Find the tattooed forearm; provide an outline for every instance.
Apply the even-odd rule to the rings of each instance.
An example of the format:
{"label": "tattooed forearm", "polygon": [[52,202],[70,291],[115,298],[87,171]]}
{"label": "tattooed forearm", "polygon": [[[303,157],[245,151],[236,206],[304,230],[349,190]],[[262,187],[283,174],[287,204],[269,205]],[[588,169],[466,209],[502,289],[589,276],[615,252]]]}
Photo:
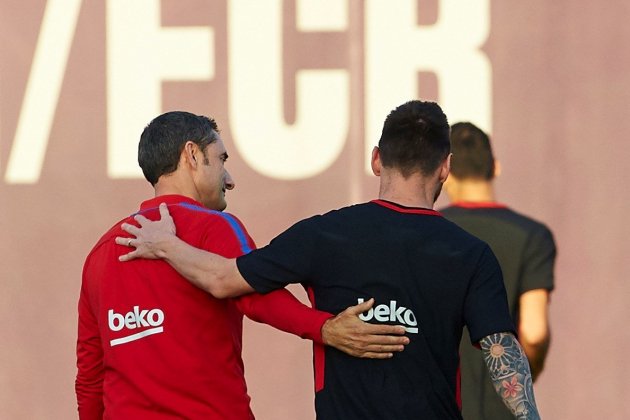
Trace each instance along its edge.
{"label": "tattooed forearm", "polygon": [[536,420],[540,419],[534,398],[532,377],[527,359],[520,345],[512,333],[499,333],[487,336],[480,341],[481,349],[492,380],[497,392],[517,419],[530,420]]}

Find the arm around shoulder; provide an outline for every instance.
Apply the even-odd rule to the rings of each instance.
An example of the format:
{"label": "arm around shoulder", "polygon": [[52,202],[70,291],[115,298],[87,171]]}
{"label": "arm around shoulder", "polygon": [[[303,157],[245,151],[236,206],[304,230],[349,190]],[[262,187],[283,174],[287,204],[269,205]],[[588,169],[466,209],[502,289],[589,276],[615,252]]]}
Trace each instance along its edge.
{"label": "arm around shoulder", "polygon": [[196,286],[218,298],[234,297],[255,291],[241,275],[236,264],[236,259],[230,259],[191,246],[178,239],[164,249],[164,259],[184,277]]}
{"label": "arm around shoulder", "polygon": [[234,259],[229,259],[191,246],[176,236],[176,227],[166,205],[162,203],[159,208],[161,218],[153,222],[140,214],[133,217],[140,227],[125,223],[120,226],[125,231],[135,237],[117,237],[115,240],[117,244],[135,248],[134,250],[120,257],[120,261],[130,261],[138,258],[163,259],[167,262],[180,274],[196,286],[219,298],[233,297],[255,291],[240,274]]}

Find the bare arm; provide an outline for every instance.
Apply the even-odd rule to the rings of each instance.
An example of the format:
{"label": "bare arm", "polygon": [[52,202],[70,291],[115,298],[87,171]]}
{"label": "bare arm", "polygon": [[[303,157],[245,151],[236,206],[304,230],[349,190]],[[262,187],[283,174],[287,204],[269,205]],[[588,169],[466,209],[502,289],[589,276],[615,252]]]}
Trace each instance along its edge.
{"label": "bare arm", "polygon": [[520,345],[512,333],[500,333],[487,336],[480,341],[481,349],[495,389],[506,405],[518,420],[539,420],[540,416],[534,398],[533,383],[528,361]]}
{"label": "bare arm", "polygon": [[[193,284],[219,298],[237,296],[254,291],[239,273],[234,259],[230,259],[195,248],[177,238],[175,225],[166,207],[163,203],[160,207],[161,220],[151,221],[140,215],[134,216],[141,228],[128,224],[123,224],[122,228],[136,238],[116,237],[117,244],[135,248],[136,249],[120,257],[120,261],[128,261],[138,258],[164,259]],[[370,309],[373,304],[373,299],[361,304],[350,307],[336,316],[325,321],[321,328],[321,338],[323,343],[353,356],[364,358],[392,358],[393,352],[402,351],[409,340],[405,335],[404,326],[376,325],[363,322],[358,318],[359,314]],[[247,297],[241,302],[241,311],[245,306],[249,316],[258,321],[263,321],[262,317],[256,315],[263,311],[269,316],[268,306],[260,305],[273,297],[267,295],[263,298]],[[286,331],[295,333],[297,327],[285,319],[282,325],[273,325]],[[286,302],[279,307],[284,315]]]}
{"label": "bare arm", "polygon": [[535,289],[522,294],[519,301],[519,340],[529,361],[534,382],[542,372],[550,341],[550,333],[548,321],[548,312],[549,292],[545,289]]}
{"label": "bare arm", "polygon": [[128,261],[138,258],[163,259],[167,262],[184,277],[196,286],[219,298],[233,297],[255,291],[240,274],[234,259],[229,259],[192,247],[177,237],[175,225],[166,204],[160,204],[161,219],[153,222],[141,215],[136,215],[134,218],[140,227],[125,223],[121,227],[136,238],[117,237],[115,241],[120,245],[135,247],[133,251],[120,257],[120,261]]}

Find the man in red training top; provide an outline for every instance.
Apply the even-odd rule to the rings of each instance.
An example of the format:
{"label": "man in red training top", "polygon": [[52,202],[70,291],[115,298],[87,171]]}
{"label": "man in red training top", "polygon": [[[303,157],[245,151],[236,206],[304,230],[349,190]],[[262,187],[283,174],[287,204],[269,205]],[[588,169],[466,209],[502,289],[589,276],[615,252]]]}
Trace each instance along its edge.
{"label": "man in red training top", "polygon": [[[267,323],[279,329],[335,347],[357,357],[388,358],[408,342],[403,327],[365,324],[358,319],[358,314],[369,309],[372,302],[350,308],[336,317],[304,306],[284,289],[264,295],[252,294],[236,299],[217,299],[190,284],[164,261],[139,260],[125,264],[118,261],[118,257],[126,252],[125,247],[115,244],[114,238],[123,234],[119,220],[98,242],[87,257],[84,267],[79,307],[76,389],[79,415],[82,420],[101,419],[253,419],[246,387],[241,356],[243,314],[256,321]],[[155,187],[155,198],[143,202],[138,213],[150,219],[158,219],[158,203],[167,203],[181,238],[197,247],[231,258],[246,254],[255,246],[239,219],[222,211],[226,208],[225,191],[233,189],[235,184],[224,166],[228,156],[214,120],[184,112],[169,112],[154,119],[144,130],[140,139],[138,160],[146,178]]]}

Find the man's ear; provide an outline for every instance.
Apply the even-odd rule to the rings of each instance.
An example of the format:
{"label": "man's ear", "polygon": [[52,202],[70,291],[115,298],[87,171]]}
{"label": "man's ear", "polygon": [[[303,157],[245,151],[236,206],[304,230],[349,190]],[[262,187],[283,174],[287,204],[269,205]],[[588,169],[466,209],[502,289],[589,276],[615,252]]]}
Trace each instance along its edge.
{"label": "man's ear", "polygon": [[198,159],[200,151],[199,150],[198,145],[191,141],[187,141],[185,144],[180,157],[180,160],[187,164],[192,168],[196,168],[198,164]]}
{"label": "man's ear", "polygon": [[450,172],[451,164],[452,153],[449,153],[449,154],[441,165],[439,171],[439,181],[443,183],[445,182],[448,177]]}
{"label": "man's ear", "polygon": [[372,149],[371,166],[373,172],[375,176],[380,176],[381,172],[382,165],[380,157],[380,149],[376,146]]}
{"label": "man's ear", "polygon": [[493,177],[495,178],[499,177],[502,171],[502,167],[499,161],[495,159],[494,164],[494,170]]}

